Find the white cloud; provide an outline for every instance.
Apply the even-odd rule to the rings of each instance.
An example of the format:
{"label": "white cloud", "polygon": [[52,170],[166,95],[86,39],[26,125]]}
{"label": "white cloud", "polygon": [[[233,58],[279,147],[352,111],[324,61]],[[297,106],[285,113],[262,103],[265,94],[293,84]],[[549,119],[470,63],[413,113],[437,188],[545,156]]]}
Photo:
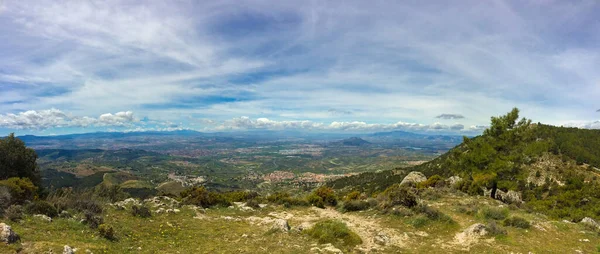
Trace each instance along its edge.
{"label": "white cloud", "polygon": [[120,112],[113,114],[110,113],[104,114],[97,118],[74,116],[63,112],[57,109],[49,109],[47,110],[38,110],[40,111],[31,110],[15,114],[7,113],[9,114],[0,115],[0,128],[19,129],[36,129],[38,130],[50,128],[79,127],[102,126],[127,126],[138,121],[134,117],[132,111]]}
{"label": "white cloud", "polygon": [[389,124],[369,123],[359,121],[343,122],[335,121],[330,123],[316,122],[307,120],[297,121],[281,121],[271,120],[267,118],[262,118],[252,119],[248,117],[240,117],[224,121],[220,124],[214,127],[207,127],[206,130],[251,130],[255,129],[278,130],[288,130],[292,129],[301,130],[328,131],[353,132],[373,132],[382,131],[401,130],[422,132],[437,131],[450,131],[454,132],[463,130],[464,126],[460,124],[446,125],[438,123],[434,123],[429,125],[413,123],[398,122]]}

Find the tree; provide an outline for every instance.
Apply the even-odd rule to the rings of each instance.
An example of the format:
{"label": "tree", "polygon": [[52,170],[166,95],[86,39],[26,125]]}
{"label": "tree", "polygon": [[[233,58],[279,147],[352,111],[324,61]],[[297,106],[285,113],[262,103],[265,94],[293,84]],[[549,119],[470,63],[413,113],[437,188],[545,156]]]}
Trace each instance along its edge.
{"label": "tree", "polygon": [[32,149],[26,147],[24,142],[14,136],[12,132],[7,138],[0,138],[0,180],[4,180],[13,177],[28,178],[37,186],[41,186],[41,179],[36,161],[37,159],[37,153]]}
{"label": "tree", "polygon": [[519,121],[519,110],[513,107],[512,111],[503,116],[495,117],[491,117],[491,126],[485,130],[482,136],[471,139],[465,137],[463,143],[465,150],[463,151],[456,150],[452,153],[454,158],[451,162],[451,166],[455,172],[463,172],[473,179],[472,183],[476,188],[483,187],[491,189],[491,197],[495,198],[496,191],[498,188],[506,190],[514,187],[516,183],[516,177],[520,169],[519,166],[524,159],[524,150],[530,149],[527,145],[534,138],[530,120],[524,118]]}

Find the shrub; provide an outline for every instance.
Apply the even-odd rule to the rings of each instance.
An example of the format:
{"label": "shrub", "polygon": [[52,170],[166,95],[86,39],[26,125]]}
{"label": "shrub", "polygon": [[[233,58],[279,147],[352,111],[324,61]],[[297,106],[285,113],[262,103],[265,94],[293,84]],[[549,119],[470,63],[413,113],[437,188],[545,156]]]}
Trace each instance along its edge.
{"label": "shrub", "polygon": [[246,201],[246,206],[257,209],[258,208],[260,208],[259,204],[260,204],[258,200],[254,199],[249,199],[251,200]]}
{"label": "shrub", "polygon": [[0,186],[0,214],[1,216],[4,212],[4,210],[10,206],[12,197],[8,188],[4,187],[5,186]]}
{"label": "shrub", "polygon": [[428,219],[438,221],[449,223],[453,223],[454,222],[452,218],[436,209],[432,207],[422,204],[421,204],[414,207],[413,206],[413,211],[425,215]]}
{"label": "shrub", "polygon": [[369,202],[365,201],[357,200],[351,200],[343,203],[343,205],[342,209],[345,211],[358,211],[365,210],[370,208],[370,206]]}
{"label": "shrub", "polygon": [[232,191],[230,192],[226,192],[222,194],[227,201],[230,202],[244,202],[256,198],[260,195],[256,192],[244,191]]}
{"label": "shrub", "polygon": [[[323,186],[322,186],[313,191],[312,195],[320,197],[322,201],[325,205],[332,206],[336,206],[337,204],[337,199],[336,197],[333,189],[329,187]],[[309,201],[311,204],[313,203]]]}
{"label": "shrub", "polygon": [[100,235],[101,236],[106,239],[112,241],[116,240],[115,233],[113,227],[105,224],[100,224],[98,227],[98,231]]}
{"label": "shrub", "polygon": [[397,205],[401,205],[410,208],[416,206],[418,203],[416,195],[409,189],[405,187],[398,185],[392,185],[382,192],[378,197],[380,204],[383,208],[392,207]]}
{"label": "shrub", "polygon": [[403,207],[396,207],[396,208],[389,210],[386,212],[394,216],[401,217],[409,217],[414,215],[415,213],[410,209]]}
{"label": "shrub", "polygon": [[221,194],[215,192],[209,191],[204,187],[193,187],[181,193],[182,197],[184,198],[183,201],[186,204],[190,204],[206,208],[211,207],[217,205],[225,206],[229,206],[230,202],[225,199]]}
{"label": "shrub", "polygon": [[23,216],[23,209],[21,205],[11,205],[4,211],[4,215],[8,220],[15,221],[15,222],[21,220]]}
{"label": "shrub", "polygon": [[424,215],[421,215],[417,216],[411,220],[410,220],[409,224],[416,228],[419,228],[424,226],[428,224],[430,220],[425,216]]}
{"label": "shrub", "polygon": [[482,208],[481,213],[484,219],[489,220],[489,219],[496,220],[503,220],[507,218],[509,214],[509,210],[505,208],[487,207],[483,209]]}
{"label": "shrub", "polygon": [[90,212],[86,212],[85,214],[85,218],[84,222],[91,228],[98,228],[98,226],[104,223],[103,217],[100,216]]}
{"label": "shrub", "polygon": [[118,185],[114,185],[100,184],[95,188],[94,192],[97,196],[105,199],[109,201],[110,202],[115,202],[117,201],[126,199],[130,195],[123,191],[123,189]]}
{"label": "shrub", "polygon": [[23,204],[25,201],[34,199],[38,190],[38,187],[34,185],[30,179],[26,178],[22,178],[12,177],[14,178],[9,178],[5,180],[0,181],[0,186],[4,186],[10,191],[11,197],[12,202],[19,204]]}
{"label": "shrub", "polygon": [[80,212],[95,214],[101,214],[103,211],[102,205],[97,201],[88,199],[84,200],[79,199],[74,202],[73,207],[76,210]]}
{"label": "shrub", "polygon": [[503,222],[504,227],[505,226],[509,226],[518,228],[527,229],[531,226],[529,222],[523,218],[514,216],[516,217],[514,217],[505,219]]}
{"label": "shrub", "polygon": [[132,205],[132,210],[131,212],[133,216],[135,216],[143,218],[147,218],[151,217],[151,213],[149,209],[147,207],[143,206],[138,206],[134,205],[133,207]]}
{"label": "shrub", "polygon": [[329,243],[339,246],[344,246],[350,248],[362,243],[361,238],[357,234],[353,232],[347,227],[345,223],[335,220],[328,220],[319,222],[309,229],[304,231],[304,232],[313,238],[317,239],[320,244]]}
{"label": "shrub", "polygon": [[437,200],[441,198],[442,196],[443,195],[439,192],[442,190],[438,189],[432,189],[428,188],[426,189],[420,189],[419,192],[419,197],[426,200]]}
{"label": "shrub", "polygon": [[55,217],[59,214],[58,213],[57,209],[51,204],[50,203],[45,201],[38,200],[25,205],[24,208],[25,212],[32,215],[37,214],[42,214],[46,215],[50,217]]}
{"label": "shrub", "polygon": [[349,201],[356,200],[360,199],[361,193],[362,192],[357,191],[354,191],[350,192],[350,193],[346,195],[345,200],[345,201]]}
{"label": "shrub", "polygon": [[445,184],[445,179],[439,175],[436,174],[428,178],[426,181],[418,183],[417,186],[419,188],[438,187],[443,187]]}
{"label": "shrub", "polygon": [[321,197],[313,193],[307,197],[308,204],[309,203],[314,206],[321,208],[325,208],[325,203]]}
{"label": "shrub", "polygon": [[486,226],[486,230],[492,235],[505,235],[507,234],[506,230],[497,225],[498,224],[494,221],[490,221]]}

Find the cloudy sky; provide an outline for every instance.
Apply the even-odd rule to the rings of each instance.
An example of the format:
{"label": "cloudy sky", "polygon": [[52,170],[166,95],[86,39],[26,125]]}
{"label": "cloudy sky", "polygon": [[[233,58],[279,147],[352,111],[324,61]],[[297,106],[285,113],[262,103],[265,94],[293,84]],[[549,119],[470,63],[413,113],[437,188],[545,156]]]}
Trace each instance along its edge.
{"label": "cloudy sky", "polygon": [[75,132],[192,129],[202,131],[230,131],[252,129],[301,129],[315,131],[343,131],[366,132],[393,130],[463,134],[480,132],[492,115],[501,115],[518,106],[524,116],[543,123],[600,129],[600,2],[595,0],[559,1],[546,0],[524,1],[296,1],[116,1],[0,0],[0,134],[8,133],[49,135]]}

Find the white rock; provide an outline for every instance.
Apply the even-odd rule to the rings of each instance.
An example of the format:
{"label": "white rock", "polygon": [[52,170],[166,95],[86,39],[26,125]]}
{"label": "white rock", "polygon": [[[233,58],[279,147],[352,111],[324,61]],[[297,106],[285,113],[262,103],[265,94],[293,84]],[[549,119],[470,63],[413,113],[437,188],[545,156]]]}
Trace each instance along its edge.
{"label": "white rock", "polygon": [[63,250],[63,254],[74,254],[75,252],[75,250],[70,247],[71,246],[65,245]]}
{"label": "white rock", "polygon": [[415,171],[412,171],[404,178],[400,184],[401,185],[410,185],[415,184],[426,181],[427,179],[425,175],[423,173]]}
{"label": "white rock", "polygon": [[49,216],[42,214],[36,214],[34,215],[33,216],[33,217],[39,219],[43,220],[47,222],[52,222],[52,218],[49,217]]}
{"label": "white rock", "polygon": [[3,242],[9,244],[13,243],[19,240],[20,238],[12,229],[10,226],[4,223],[0,223],[0,242]]}
{"label": "white rock", "polygon": [[290,229],[290,227],[287,221],[288,220],[280,219],[275,219],[273,222],[272,229],[276,229],[279,230],[283,232],[288,232]]}
{"label": "white rock", "polygon": [[586,217],[581,220],[581,222],[582,224],[593,227],[600,229],[600,224],[591,218],[587,217]]}

